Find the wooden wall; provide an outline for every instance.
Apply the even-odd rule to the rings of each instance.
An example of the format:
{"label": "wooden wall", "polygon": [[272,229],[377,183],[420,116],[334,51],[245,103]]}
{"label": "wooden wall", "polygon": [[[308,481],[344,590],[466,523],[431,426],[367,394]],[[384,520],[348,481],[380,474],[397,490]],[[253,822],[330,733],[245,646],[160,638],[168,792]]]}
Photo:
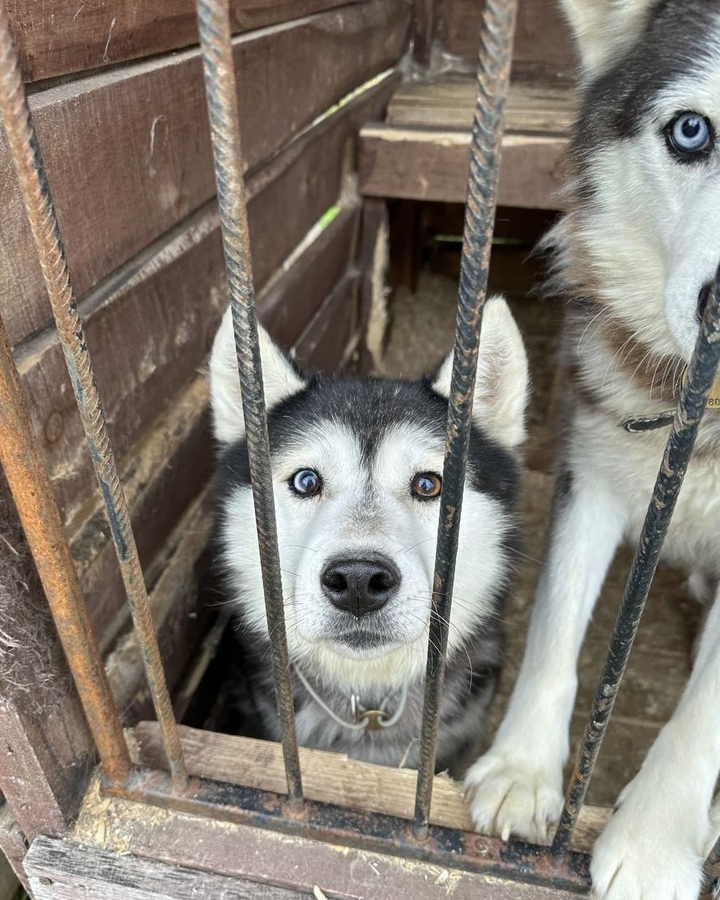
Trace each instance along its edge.
{"label": "wooden wall", "polygon": [[[203,363],[226,300],[221,244],[193,1],[189,0],[46,0],[10,0],[8,6],[25,79],[33,83],[30,102],[113,442],[128,481],[139,464],[139,447],[151,437],[167,448],[169,436],[152,430],[191,385]],[[406,0],[368,0],[343,5],[339,0],[233,0],[232,7],[255,279],[261,315],[282,342],[303,358],[334,369],[357,338],[355,253],[359,222],[358,204],[345,186],[354,167],[354,137],[362,121],[380,117],[398,76],[393,71],[408,43],[410,11]],[[0,238],[0,287],[3,313],[60,504],[90,586],[113,584],[91,599],[91,611],[101,634],[117,629],[120,598],[111,560],[95,573],[104,540],[91,467],[4,136],[0,132],[0,189],[4,220]],[[163,476],[162,450],[148,479],[163,482],[148,500],[148,482],[135,494],[142,557],[147,565],[209,472],[211,460],[206,432],[203,401],[183,445],[175,448],[171,486]],[[341,209],[324,230],[312,227],[337,203]],[[308,245],[286,272],[286,260],[304,240]],[[173,509],[162,508],[170,488]],[[349,103],[337,104],[359,88]]]}
{"label": "wooden wall", "polygon": [[[213,452],[207,412],[207,385],[202,369],[227,298],[204,91],[193,0],[8,0],[7,6],[97,380],[130,507],[146,579],[150,587],[171,684],[177,684],[184,664],[201,638],[192,569],[210,518],[195,502],[211,473]],[[380,119],[399,78],[397,67],[409,44],[411,8],[406,0],[231,0],[254,272],[260,316],[281,343],[308,364],[332,370],[344,362],[358,341],[360,325],[357,257],[362,219],[355,184],[357,132],[366,120]],[[88,454],[20,197],[4,131],[0,128],[0,306],[85,589],[91,616],[125,710],[142,678],[137,649],[123,636],[129,617]],[[0,844],[21,876],[24,846],[14,822],[0,828]],[[14,811],[28,806],[11,767],[0,767],[0,786]],[[54,768],[39,766],[36,783],[51,796],[64,796]],[[44,740],[59,760],[68,749],[60,731],[47,728]],[[45,827],[42,817],[17,817],[26,838]],[[22,740],[43,725],[43,714],[34,714]],[[62,801],[58,821],[69,820],[74,810]],[[72,704],[72,688],[63,680],[61,694]],[[12,695],[0,673],[0,696]]]}

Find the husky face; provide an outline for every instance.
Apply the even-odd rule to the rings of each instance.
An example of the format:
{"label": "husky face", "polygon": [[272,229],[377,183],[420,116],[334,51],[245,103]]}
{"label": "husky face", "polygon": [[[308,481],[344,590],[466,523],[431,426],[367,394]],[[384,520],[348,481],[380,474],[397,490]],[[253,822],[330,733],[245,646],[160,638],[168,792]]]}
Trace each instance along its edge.
{"label": "husky face", "polygon": [[[432,383],[315,376],[306,381],[263,332],[261,342],[279,546],[291,658],[336,685],[357,687],[404,682],[420,677],[425,666],[451,362],[447,359]],[[469,466],[463,512],[448,653],[449,657],[490,617],[497,616],[496,601],[511,568],[510,547],[515,531],[511,517],[517,477],[516,449],[524,435],[523,417],[527,391],[527,364],[521,338],[503,300],[490,300],[484,319]],[[216,339],[210,363],[211,395],[216,436],[225,447],[220,466],[222,490],[219,536],[223,558],[244,627],[267,641],[267,628],[231,325],[228,312]]]}
{"label": "husky face", "polygon": [[584,270],[576,273],[579,285],[608,305],[629,330],[660,353],[690,358],[697,335],[699,321],[720,256],[720,151],[720,45],[716,37],[720,23],[719,0],[666,0],[660,3],[564,0],[565,8],[579,38],[586,82],[584,100],[573,149],[577,176],[575,188],[581,201],[558,229],[572,254],[586,260]]}

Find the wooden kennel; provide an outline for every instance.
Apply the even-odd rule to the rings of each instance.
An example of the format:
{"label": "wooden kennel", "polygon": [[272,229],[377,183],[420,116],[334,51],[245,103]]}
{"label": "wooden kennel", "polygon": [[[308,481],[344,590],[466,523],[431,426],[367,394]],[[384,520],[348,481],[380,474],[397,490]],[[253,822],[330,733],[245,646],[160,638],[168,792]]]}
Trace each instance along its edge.
{"label": "wooden kennel", "polygon": [[[63,527],[34,563],[4,481],[0,489],[0,684],[1,784],[0,847],[35,900],[58,898],[302,897],[479,896],[504,900],[537,900],[578,892],[587,882],[587,849],[607,813],[583,809],[569,858],[556,866],[544,852],[473,834],[457,783],[435,777],[429,835],[412,831],[415,773],[371,766],[317,751],[300,750],[306,806],[289,803],[280,746],[179,726],[181,765],[170,777],[160,727],[154,720],[138,637],[132,629],[122,580],[93,473],[13,163],[8,131],[0,132],[2,314],[43,465],[23,485],[31,507],[45,466]],[[191,0],[5,0],[0,9],[15,43],[78,306],[89,348],[138,548],[169,693],[180,721],[213,655],[226,619],[198,601],[196,566],[209,532],[210,513],[203,499],[212,464],[203,364],[228,296],[195,5]],[[229,0],[233,62],[238,90],[250,240],[259,318],[299,360],[329,371],[363,359],[363,337],[382,288],[377,279],[389,198],[464,202],[471,140],[478,35],[483,4],[465,0]],[[555,209],[572,106],[572,50],[552,0],[524,0],[519,4],[512,80],[508,98],[499,198],[504,205]],[[121,787],[96,765],[96,744],[68,670],[37,574],[62,557],[65,533],[114,700],[129,728],[117,759]],[[10,72],[10,50],[3,47],[0,78]],[[112,749],[115,731],[100,737]]]}

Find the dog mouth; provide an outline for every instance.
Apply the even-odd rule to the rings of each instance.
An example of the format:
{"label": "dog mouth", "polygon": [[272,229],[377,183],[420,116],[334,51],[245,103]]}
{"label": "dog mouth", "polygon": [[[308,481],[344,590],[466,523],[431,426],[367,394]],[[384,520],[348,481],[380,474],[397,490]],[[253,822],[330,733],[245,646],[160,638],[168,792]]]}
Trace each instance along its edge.
{"label": "dog mouth", "polygon": [[713,283],[709,282],[704,284],[699,293],[696,311],[696,319],[698,323],[701,323],[709,300]]}

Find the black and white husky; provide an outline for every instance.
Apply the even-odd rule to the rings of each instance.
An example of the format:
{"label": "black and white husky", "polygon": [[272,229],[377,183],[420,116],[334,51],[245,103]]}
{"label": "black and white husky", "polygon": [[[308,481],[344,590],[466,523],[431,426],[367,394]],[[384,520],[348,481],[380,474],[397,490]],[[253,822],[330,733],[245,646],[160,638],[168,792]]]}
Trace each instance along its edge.
{"label": "black and white husky", "polygon": [[[567,213],[548,239],[555,252],[557,282],[570,303],[566,353],[572,376],[569,422],[556,490],[549,551],[538,588],[525,657],[506,717],[489,752],[470,769],[466,782],[476,826],[537,842],[557,819],[562,805],[562,767],[568,753],[568,729],[576,688],[576,662],[587,625],[611,559],[622,540],[637,540],[668,435],[667,413],[673,409],[720,254],[720,1],[708,0],[562,0],[582,53],[583,100],[571,150],[574,173]],[[714,597],[688,686],[670,722],[661,731],[638,774],[621,795],[616,812],[595,847],[592,865],[594,896],[608,900],[697,900],[702,860],[715,835],[711,803],[720,765],[720,605],[716,593],[720,569],[720,412],[708,410],[665,546],[665,558],[687,569],[698,591]]]}
{"label": "black and white husky", "polygon": [[[315,375],[306,379],[261,329],[261,353],[268,418],[277,525],[299,743],[386,765],[416,764],[421,715],[451,360],[445,360],[434,379],[416,382]],[[510,582],[516,537],[515,507],[528,380],[526,355],[520,334],[503,299],[492,299],[486,306],[449,639],[437,761],[440,770],[477,745],[502,662],[502,608]],[[216,337],[210,361],[210,393],[215,435],[220,444],[220,507],[216,537],[229,597],[237,609],[239,646],[248,704],[271,739],[279,737],[243,419],[229,311]]]}

